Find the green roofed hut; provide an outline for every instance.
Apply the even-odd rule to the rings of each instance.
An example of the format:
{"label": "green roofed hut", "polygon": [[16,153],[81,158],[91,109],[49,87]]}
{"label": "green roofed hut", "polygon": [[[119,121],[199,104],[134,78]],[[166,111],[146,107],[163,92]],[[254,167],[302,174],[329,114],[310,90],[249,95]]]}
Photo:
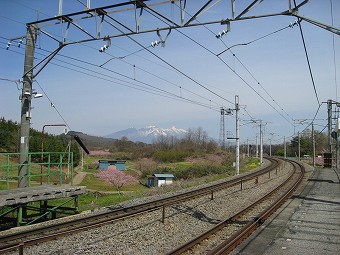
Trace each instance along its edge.
{"label": "green roofed hut", "polygon": [[98,168],[101,170],[108,170],[109,166],[113,166],[118,170],[126,170],[126,165],[125,167],[126,160],[100,160],[98,161],[99,165]]}
{"label": "green roofed hut", "polygon": [[173,179],[176,177],[172,174],[153,174],[152,176],[148,176],[147,183],[148,186],[151,187],[159,187],[165,185],[170,185],[173,183]]}

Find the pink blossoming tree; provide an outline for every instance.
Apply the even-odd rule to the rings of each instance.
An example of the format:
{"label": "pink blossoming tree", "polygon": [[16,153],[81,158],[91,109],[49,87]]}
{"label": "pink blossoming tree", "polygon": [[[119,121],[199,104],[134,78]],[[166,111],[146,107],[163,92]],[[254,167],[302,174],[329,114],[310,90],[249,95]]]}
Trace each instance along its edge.
{"label": "pink blossoming tree", "polygon": [[101,179],[114,185],[120,195],[121,193],[121,189],[124,185],[129,184],[134,184],[138,182],[137,178],[133,176],[127,174],[123,171],[118,170],[113,166],[109,166],[108,170],[104,170],[100,171],[101,172],[95,175],[95,176]]}

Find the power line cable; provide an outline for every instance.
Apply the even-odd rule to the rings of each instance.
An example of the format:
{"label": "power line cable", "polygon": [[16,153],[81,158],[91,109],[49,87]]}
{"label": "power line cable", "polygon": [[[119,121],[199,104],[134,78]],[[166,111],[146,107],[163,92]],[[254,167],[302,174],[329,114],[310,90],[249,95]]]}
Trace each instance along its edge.
{"label": "power line cable", "polygon": [[54,15],[50,15],[40,11],[39,9],[34,9],[29,6],[26,5],[21,2],[19,2],[15,0],[11,0],[11,2],[14,2],[16,4],[31,10],[35,12],[40,14],[44,14],[46,17],[50,17]]}
{"label": "power line cable", "polygon": [[2,80],[12,82],[16,84],[18,90],[20,90],[19,85],[18,85],[20,81],[21,80],[13,80],[5,78],[1,78],[0,76],[0,80]]}
{"label": "power line cable", "polygon": [[[307,50],[305,41],[304,36],[302,29],[301,23],[299,22],[300,23],[299,26],[300,33],[302,40],[305,54],[308,66],[311,79],[314,91],[318,104],[319,106],[320,104],[320,103],[316,89],[315,83],[314,81],[313,74],[312,72],[310,63]],[[294,0],[294,4],[296,8],[296,1]]]}
{"label": "power line cable", "polygon": [[51,107],[53,107],[64,122],[66,124],[70,131],[71,130],[72,130],[68,123],[67,123],[65,119],[55,105],[45,91],[37,80],[36,79],[34,80],[38,85],[39,87],[42,91],[49,101],[51,105]]}
{"label": "power line cable", "polygon": [[[95,64],[82,60],[81,60],[60,54],[58,55],[66,58],[81,62],[82,63],[90,65],[90,66],[99,67],[109,72],[112,72],[123,77],[133,81],[136,81],[144,85],[152,88],[151,90],[166,94],[172,97],[178,97],[183,99],[188,102],[193,102],[197,105],[197,101],[194,101],[167,91],[154,86],[144,82],[138,80],[134,78],[134,79],[130,77],[117,72],[107,68],[101,67]],[[110,76],[104,74],[96,71],[73,64],[54,58],[59,61],[76,67],[84,70],[115,79],[121,82],[123,82],[137,86],[137,85],[130,82],[126,81]],[[204,105],[202,104],[204,103],[199,103],[200,105]],[[207,100],[209,99],[202,97],[203,98]],[[211,99],[209,102],[212,103]],[[216,105],[218,105],[217,102]],[[208,104],[204,104],[205,105],[207,105]]]}
{"label": "power line cable", "polygon": [[[194,79],[165,60],[153,52],[151,51],[146,47],[131,37],[132,36],[127,35],[127,37],[146,50],[151,54],[161,61],[169,66],[175,70],[179,73],[193,82],[218,97],[232,104],[234,104],[234,103],[221,96],[205,86]],[[105,19],[103,20],[116,29],[121,32],[123,32],[123,31],[110,22]],[[107,15],[105,16],[111,19],[112,19],[110,15]]]}
{"label": "power line cable", "polygon": [[[101,65],[99,67],[99,65],[75,58],[61,54],[59,53],[58,55],[63,57],[89,65],[102,68],[103,69],[107,71],[112,72],[125,78],[136,81],[148,86],[152,87],[153,86],[135,79],[133,79],[130,77],[114,71],[110,69],[106,68]],[[186,89],[182,86],[177,85],[169,81],[168,81],[161,77],[151,73],[141,68],[138,68],[141,70],[145,72],[171,84],[177,87],[181,90],[184,90],[203,99],[207,100],[210,104],[212,103],[218,105],[220,108],[220,105],[207,98],[200,95],[199,94]],[[116,58],[132,66],[133,65],[122,59],[126,57],[127,56],[129,56],[135,53],[137,52],[135,52],[127,55],[123,57],[114,57],[109,60],[111,60],[114,58]],[[51,51],[46,50],[40,47],[37,49],[47,52],[51,53]],[[109,76],[110,77],[118,80],[122,82],[128,82],[113,77]],[[4,39],[8,41],[11,39],[0,36],[0,38]],[[96,72],[91,69],[89,69],[83,68],[86,70],[92,72]],[[94,48],[87,45],[87,47],[88,47],[97,51],[98,50]],[[154,87],[154,88],[158,90],[162,90],[162,89]],[[66,63],[75,66],[75,65],[65,62]],[[83,67],[77,66],[78,68],[82,68]],[[172,92],[172,96],[175,96]],[[186,100],[191,100],[183,98]],[[136,67],[134,64],[133,66]],[[97,74],[99,74],[98,71]],[[202,105],[202,103],[199,104]]]}
{"label": "power line cable", "polygon": [[[233,45],[229,47],[228,47],[222,40],[223,44],[228,48],[217,54],[215,55],[218,56],[219,56],[224,53],[228,51],[232,48],[238,46],[246,46],[252,44],[252,43],[260,40],[265,38],[282,31],[290,27],[292,27],[292,24],[285,27],[284,27],[272,32],[258,38],[253,40],[246,43],[241,43]],[[208,30],[214,34],[209,28]]]}
{"label": "power line cable", "polygon": [[[223,60],[222,60],[219,55],[221,54],[216,54],[214,53],[209,49],[195,40],[185,34],[177,29],[175,30],[177,31],[187,38],[195,43],[210,53],[216,56],[217,57],[237,76],[250,88],[261,98],[271,107],[281,116],[289,123],[292,125],[293,124],[272,105],[261,95],[247,82],[232,68]],[[269,34],[256,39],[244,45],[254,42],[281,31],[285,29],[293,26],[293,24],[273,32]],[[257,79],[250,72],[248,68],[246,68],[244,64],[238,59],[234,53],[232,53],[242,65],[251,75],[264,90],[263,86],[257,81]],[[284,109],[270,96],[273,101],[279,106],[282,111]],[[203,25],[208,31],[215,35],[211,30],[204,25]],[[228,50],[232,47],[228,47],[228,49],[226,50]],[[192,17],[191,15],[186,12],[186,13]],[[268,95],[270,94],[266,91]],[[285,111],[284,112],[289,116]],[[197,19],[195,20],[199,22]],[[224,43],[222,40],[221,41]]]}
{"label": "power line cable", "polygon": [[[335,48],[335,36],[333,32],[332,35],[332,40],[333,56],[334,74],[335,88],[336,102],[338,97],[337,74],[336,55]],[[333,9],[333,5],[332,0],[330,0],[330,6],[331,20],[332,28],[334,25]]]}
{"label": "power line cable", "polygon": [[[290,118],[291,118],[292,121],[294,119],[283,109],[269,93],[255,77],[250,71],[238,58],[234,53],[233,55],[245,69],[253,78],[257,83],[264,91],[272,100],[280,109],[283,112]],[[286,117],[280,114],[286,121],[292,125],[294,125]]]}
{"label": "power line cable", "polygon": [[[166,91],[162,93],[161,89],[157,88],[152,90],[144,88],[141,88],[141,87],[134,84],[130,83],[130,85],[125,84],[102,77],[98,76],[99,75],[101,75],[118,80],[118,79],[111,76],[106,75],[83,67],[77,66],[73,64],[57,59],[55,59],[61,62],[66,63],[70,65],[75,66],[78,68],[83,69],[87,71],[96,73],[98,75],[94,75],[83,71],[77,70],[73,68],[67,67],[51,62],[52,65],[54,65],[73,71],[87,75],[93,77],[100,79],[119,85],[127,87],[146,92],[152,94],[184,102],[189,103],[195,104],[215,111],[219,111],[219,107],[212,107],[211,104],[207,104],[196,101],[182,97],[181,97],[177,95]],[[19,54],[24,55],[23,53],[18,52],[11,50],[12,51]],[[129,82],[121,80],[120,81],[122,82],[129,83]]]}

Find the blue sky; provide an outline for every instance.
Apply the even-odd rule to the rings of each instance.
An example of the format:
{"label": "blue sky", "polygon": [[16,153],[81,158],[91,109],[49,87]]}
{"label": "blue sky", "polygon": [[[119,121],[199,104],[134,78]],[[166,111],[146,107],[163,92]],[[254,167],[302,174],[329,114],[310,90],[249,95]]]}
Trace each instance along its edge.
{"label": "blue sky", "polygon": [[[235,95],[239,95],[241,127],[240,134],[241,141],[249,140],[254,141],[260,129],[248,121],[252,119],[261,120],[265,123],[265,141],[271,138],[278,143],[304,129],[306,125],[293,125],[294,120],[313,119],[316,114],[316,129],[321,130],[326,124],[327,109],[324,103],[329,99],[338,100],[340,40],[339,36],[306,22],[301,23],[316,88],[316,96],[309,72],[299,27],[285,28],[297,19],[288,15],[232,22],[231,31],[218,40],[215,35],[226,29],[226,25],[216,24],[172,30],[166,41],[165,47],[149,47],[153,41],[160,40],[155,32],[135,35],[128,37],[113,38],[107,52],[101,53],[97,50],[106,43],[102,40],[65,46],[41,72],[32,86],[39,93],[44,93],[45,97],[32,100],[32,127],[40,131],[45,124],[66,123],[71,129],[89,134],[102,136],[131,127],[141,128],[150,125],[166,128],[173,126],[184,129],[202,127],[210,136],[218,139],[220,130],[220,107],[234,108]],[[0,0],[0,20],[2,24],[0,34],[0,116],[16,121],[20,120],[20,94],[16,82],[23,76],[24,53],[25,46],[17,47],[17,40],[6,50],[8,40],[26,35],[26,23],[58,15],[58,0]],[[340,29],[340,1],[313,0],[300,8],[299,14]],[[230,1],[223,0],[197,18],[198,22],[215,21],[231,17]],[[288,0],[262,1],[246,15],[256,15],[274,13],[288,9]],[[40,33],[35,53],[36,63],[49,52],[57,48],[57,42]],[[63,0],[63,14],[84,10],[85,0]],[[167,26],[144,11],[141,21],[141,30]],[[128,25],[134,25],[134,12],[121,8],[111,16]],[[173,17],[179,17],[177,3],[153,7],[158,11]],[[185,18],[195,13],[206,1],[189,1]],[[66,26],[45,26],[42,29],[59,39]],[[72,26],[67,37],[68,42],[87,38]],[[228,134],[235,135],[235,115],[225,117]],[[92,1],[91,7],[106,6],[120,1]],[[111,26],[104,24],[102,35],[109,35],[118,32]],[[253,1],[236,1],[237,13]],[[78,22],[87,30],[94,31],[94,22]],[[236,44],[248,44],[233,47],[218,58],[217,54]],[[49,128],[49,133],[62,133],[62,128]],[[165,37],[168,31],[162,31],[160,36]],[[318,99],[321,104],[318,112]],[[103,66],[98,67],[113,58]],[[281,29],[278,33],[270,34]]]}

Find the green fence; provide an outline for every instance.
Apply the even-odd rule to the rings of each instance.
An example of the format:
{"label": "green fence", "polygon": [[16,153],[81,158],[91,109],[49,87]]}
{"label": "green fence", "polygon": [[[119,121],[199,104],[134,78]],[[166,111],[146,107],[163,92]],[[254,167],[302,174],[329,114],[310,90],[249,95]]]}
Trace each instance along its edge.
{"label": "green fence", "polygon": [[27,174],[28,186],[32,186],[46,184],[54,184],[58,185],[67,184],[74,184],[72,183],[74,172],[73,165],[73,152],[32,152],[28,154],[28,160],[27,164],[19,164],[19,159],[20,153],[0,153],[0,188],[5,189],[16,188],[18,183],[19,178],[18,173],[19,167],[27,166]]}

